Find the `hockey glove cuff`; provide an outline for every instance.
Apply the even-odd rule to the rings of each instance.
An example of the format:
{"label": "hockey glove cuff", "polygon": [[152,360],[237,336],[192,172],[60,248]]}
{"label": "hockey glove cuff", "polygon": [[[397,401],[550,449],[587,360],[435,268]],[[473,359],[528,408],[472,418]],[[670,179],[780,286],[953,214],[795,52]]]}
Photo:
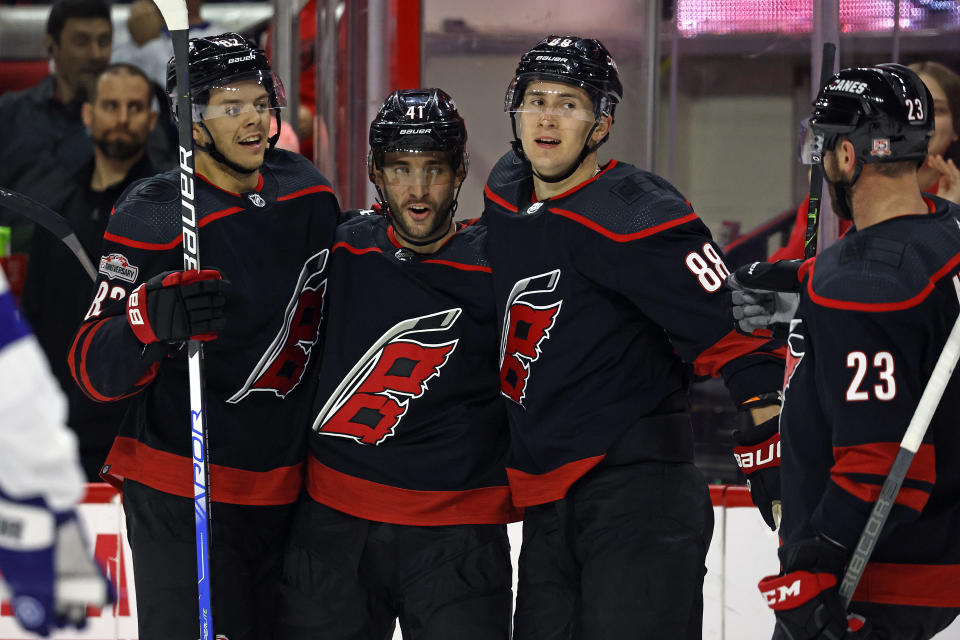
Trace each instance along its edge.
{"label": "hockey glove cuff", "polygon": [[754,427],[734,432],[733,436],[738,446],[734,447],[733,451],[737,464],[746,476],[752,500],[759,510],[766,524],[773,530],[777,529],[778,523],[774,516],[774,506],[778,509],[781,498],[780,483],[780,450],[779,415]]}
{"label": "hockey glove cuff", "polygon": [[127,302],[127,320],[137,339],[145,345],[156,343],[175,343],[191,340],[209,341],[216,339],[218,330],[225,325],[223,310],[225,303],[224,291],[230,282],[223,280],[219,270],[197,270],[180,272],[170,271],[159,274],[137,288],[129,296]]}
{"label": "hockey glove cuff", "polygon": [[[774,611],[778,625],[789,640],[839,640],[846,638],[858,637],[865,631],[863,618],[856,616],[847,617],[838,592],[838,584],[848,555],[845,549],[819,536],[782,547],[779,553],[784,570],[781,576],[769,576],[761,580],[758,586],[768,605]],[[853,637],[847,632],[859,631]]]}
{"label": "hockey glove cuff", "polygon": [[28,631],[47,637],[54,629],[69,626],[80,628],[85,627],[87,606],[102,607],[115,600],[115,590],[91,556],[86,546],[74,511],[56,514],[35,500],[21,502],[0,497],[0,567],[2,578],[10,592],[10,599],[16,619]]}

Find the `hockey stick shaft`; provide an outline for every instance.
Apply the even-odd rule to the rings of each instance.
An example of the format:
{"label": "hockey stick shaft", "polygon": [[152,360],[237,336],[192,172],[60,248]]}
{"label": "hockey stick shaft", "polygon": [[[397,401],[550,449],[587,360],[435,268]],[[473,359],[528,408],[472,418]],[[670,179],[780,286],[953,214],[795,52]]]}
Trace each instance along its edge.
{"label": "hockey stick shaft", "polygon": [[[811,168],[811,173],[808,212],[804,246],[804,260],[815,257],[818,242],[823,180],[823,162],[814,164]],[[818,86],[822,88],[827,81],[833,74],[836,51],[836,45],[826,41],[823,45],[819,82]]]}
{"label": "hockey stick shaft", "polygon": [[77,258],[88,275],[95,281],[97,277],[97,271],[69,224],[63,217],[45,205],[17,192],[0,187],[0,206],[20,214],[59,238],[71,251]]}
{"label": "hockey stick shaft", "polygon": [[848,607],[905,478],[913,458],[919,448],[960,357],[960,317],[957,318],[901,442],[900,448],[856,546],[839,589],[844,608]]}
{"label": "hockey stick shaft", "polygon": [[[203,350],[200,341],[190,340],[187,345],[191,438],[192,442],[196,548],[200,635],[201,640],[211,640],[215,637],[213,624],[210,569],[211,529],[208,459],[208,432],[206,419],[203,377]],[[195,203],[192,115],[188,65],[189,41],[186,0],[155,0],[171,35],[176,73],[180,180],[184,270],[200,269],[198,221]]]}

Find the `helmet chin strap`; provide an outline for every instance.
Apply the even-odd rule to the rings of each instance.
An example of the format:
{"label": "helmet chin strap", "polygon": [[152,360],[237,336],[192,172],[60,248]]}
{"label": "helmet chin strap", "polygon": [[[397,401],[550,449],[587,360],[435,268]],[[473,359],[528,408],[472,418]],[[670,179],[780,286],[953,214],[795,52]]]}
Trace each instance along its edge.
{"label": "helmet chin strap", "polygon": [[523,151],[522,144],[516,130],[516,123],[515,114],[510,112],[511,123],[514,139],[511,143],[511,145],[516,155],[530,165],[532,173],[540,180],[547,183],[558,183],[564,181],[576,172],[586,158],[588,156],[595,151],[607,140],[606,136],[593,146],[588,145],[590,138],[599,124],[599,120],[596,120],[586,136],[583,147],[577,159],[572,163],[568,169],[557,176],[546,176],[539,173],[533,166]]}
{"label": "helmet chin strap", "polygon": [[[260,166],[251,169],[240,165],[226,158],[216,146],[214,139],[205,122],[202,119],[199,124],[206,133],[210,141],[207,145],[203,145],[195,143],[197,147],[209,154],[212,159],[224,165],[234,171],[242,175],[250,175],[260,170]],[[277,110],[276,113],[277,133],[267,139],[268,143],[268,149],[273,149],[279,139],[281,123],[279,113]]]}

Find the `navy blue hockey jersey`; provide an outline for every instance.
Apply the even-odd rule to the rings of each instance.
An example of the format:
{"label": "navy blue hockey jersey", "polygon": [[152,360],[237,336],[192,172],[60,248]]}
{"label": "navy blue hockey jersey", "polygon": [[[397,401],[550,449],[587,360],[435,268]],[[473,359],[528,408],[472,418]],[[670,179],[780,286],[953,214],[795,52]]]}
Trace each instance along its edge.
{"label": "navy blue hockey jersey", "polygon": [[662,412],[664,402],[687,390],[686,362],[697,376],[723,376],[736,401],[779,389],[783,373],[782,349],[768,337],[744,336],[734,331],[722,282],[728,274],[721,252],[688,202],[662,178],[612,159],[595,177],[550,200],[537,201],[529,174],[511,151],[496,165],[484,189],[500,334],[501,389],[508,402],[512,444],[508,470],[515,503],[524,507],[562,498],[571,484],[599,462],[621,434],[644,417]]}
{"label": "navy blue hockey jersey", "polygon": [[[936,197],[927,200],[932,214],[901,216],[848,234],[803,267],[801,303],[789,341],[788,377],[781,420],[783,515],[781,534],[786,544],[820,533],[850,549],[854,548],[897,452],[904,434],[960,308],[960,208]],[[960,607],[960,469],[955,458],[960,455],[960,375],[954,373],[912,464],[853,600],[892,604]]]}
{"label": "navy blue hockey jersey", "polygon": [[490,267],[485,256],[485,227],[465,225],[436,252],[424,257],[398,245],[388,221],[377,214],[352,219],[338,228],[329,271],[330,303],[310,441],[307,488],[313,500],[358,517],[397,524],[430,525],[504,523],[517,520],[522,516],[511,504],[505,469],[508,435],[506,415],[498,390],[497,327]]}
{"label": "navy blue hockey jersey", "polygon": [[[225,309],[226,325],[217,339],[203,346],[212,501],[243,504],[285,504],[296,500],[302,487],[307,425],[312,390],[303,375],[318,337],[325,295],[325,268],[340,208],[329,184],[306,159],[282,150],[269,153],[257,189],[245,194],[226,193],[197,175],[195,200],[198,217],[200,258],[204,268],[218,268],[230,282]],[[119,201],[107,229],[94,298],[84,323],[79,328],[68,358],[76,382],[93,399],[105,402],[135,396],[101,474],[115,485],[126,477],[174,495],[193,497],[190,420],[185,349],[155,345],[146,349],[134,336],[124,315],[126,295],[158,272],[183,269],[179,177],[176,170],[133,184]]]}

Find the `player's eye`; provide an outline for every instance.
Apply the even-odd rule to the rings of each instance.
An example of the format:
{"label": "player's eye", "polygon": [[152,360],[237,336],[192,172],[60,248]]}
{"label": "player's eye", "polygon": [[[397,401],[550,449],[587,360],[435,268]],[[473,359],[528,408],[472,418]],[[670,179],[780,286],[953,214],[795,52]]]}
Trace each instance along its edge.
{"label": "player's eye", "polygon": [[258,114],[262,114],[269,109],[269,104],[265,101],[255,104],[255,108]]}
{"label": "player's eye", "polygon": [[227,116],[234,117],[240,115],[241,111],[241,106],[234,104],[225,105],[224,112]]}

